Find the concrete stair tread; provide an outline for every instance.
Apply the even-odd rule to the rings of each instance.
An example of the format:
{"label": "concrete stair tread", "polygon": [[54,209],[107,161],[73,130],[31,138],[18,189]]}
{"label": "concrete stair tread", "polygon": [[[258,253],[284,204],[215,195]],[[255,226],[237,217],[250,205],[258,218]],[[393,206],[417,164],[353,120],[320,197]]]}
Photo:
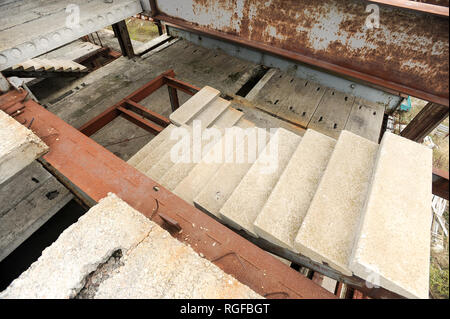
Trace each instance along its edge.
{"label": "concrete stair tread", "polygon": [[[234,227],[243,229],[250,234],[257,237],[253,224],[258,215],[261,211],[269,196],[272,190],[293,154],[301,139],[301,137],[285,129],[279,128],[276,133],[272,136],[264,151],[260,155],[220,210],[220,215],[224,221]],[[273,153],[276,149],[278,154],[277,160],[270,157]]]}
{"label": "concrete stair tread", "polygon": [[[198,192],[198,193],[193,200],[196,207],[218,218],[221,218],[219,212],[221,208],[241,181],[252,165],[253,164],[246,161],[237,163],[233,157],[233,160],[223,163],[205,185]],[[238,143],[243,150],[244,159],[248,159],[248,137],[246,134],[243,139],[237,139]],[[263,151],[270,138],[270,134],[265,131],[264,142],[257,150],[258,154]],[[249,121],[242,119],[236,124],[245,126],[251,124]],[[258,135],[262,133],[262,131],[258,131]]]}
{"label": "concrete stair tread", "polygon": [[205,86],[198,92],[188,100],[169,116],[171,122],[178,126],[185,124],[187,124],[190,120],[196,116],[206,107],[220,95],[220,91],[208,86]]}
{"label": "concrete stair tread", "polygon": [[366,201],[359,225],[351,259],[350,269],[360,277],[409,298],[429,298],[430,231],[432,218],[430,211],[432,199],[431,187],[432,183],[432,150],[424,146],[386,131],[381,142],[371,186]]}
{"label": "concrete stair tread", "polygon": [[217,97],[209,103],[196,115],[187,121],[186,125],[192,126],[193,121],[200,121],[201,128],[207,128],[232,104],[228,101],[219,97]]}
{"label": "concrete stair tread", "polygon": [[211,126],[224,127],[231,127],[234,125],[243,117],[244,113],[233,108],[233,107],[229,106],[226,110],[211,123]]}
{"label": "concrete stair tread", "polygon": [[294,240],[298,232],[322,177],[336,142],[335,140],[327,136],[312,130],[307,130],[268,199],[261,212],[255,220],[254,225],[256,233],[261,237],[271,242],[294,251]]}
{"label": "concrete stair tread", "polygon": [[346,275],[353,275],[349,268],[351,254],[356,230],[367,193],[378,147],[377,144],[347,131],[342,131],[309,208],[294,242],[294,247],[302,254],[318,262],[326,263],[333,268]]}
{"label": "concrete stair tread", "polygon": [[[222,139],[207,152],[200,163],[196,164],[183,180],[180,181],[173,190],[175,194],[183,199],[194,206],[194,198],[207,183],[218,169],[225,163],[226,154],[234,150],[226,149],[226,138],[222,136]],[[241,122],[236,126],[239,128],[246,128],[248,122]],[[217,154],[221,155],[220,159]]]}
{"label": "concrete stair tread", "polygon": [[176,127],[172,123],[168,126],[162,131],[158,134],[148,143],[135,154],[127,161],[128,163],[129,164],[135,167],[151,152],[157,147],[165,140],[170,138],[170,134],[172,130],[172,129]]}

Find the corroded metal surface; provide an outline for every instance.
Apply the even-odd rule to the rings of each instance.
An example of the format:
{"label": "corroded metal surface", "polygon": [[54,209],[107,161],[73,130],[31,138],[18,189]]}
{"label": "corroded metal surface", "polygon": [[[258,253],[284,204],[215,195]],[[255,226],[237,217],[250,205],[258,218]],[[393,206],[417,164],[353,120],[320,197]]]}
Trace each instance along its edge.
{"label": "corroded metal surface", "polygon": [[267,1],[249,0],[188,0],[181,2],[173,0],[157,1],[159,13],[158,18],[172,22],[171,17],[196,27],[216,32],[216,36],[222,34],[226,36],[235,37],[252,45],[259,44],[277,49],[287,57],[292,53],[292,58],[321,67],[333,71],[361,79],[381,86],[443,104],[448,105],[449,48],[448,50],[449,24],[448,18],[385,5],[379,5],[380,28],[367,28],[366,20],[373,13],[365,11],[369,1],[353,0],[344,1],[332,0],[323,1],[311,0],[296,1],[278,0]]}

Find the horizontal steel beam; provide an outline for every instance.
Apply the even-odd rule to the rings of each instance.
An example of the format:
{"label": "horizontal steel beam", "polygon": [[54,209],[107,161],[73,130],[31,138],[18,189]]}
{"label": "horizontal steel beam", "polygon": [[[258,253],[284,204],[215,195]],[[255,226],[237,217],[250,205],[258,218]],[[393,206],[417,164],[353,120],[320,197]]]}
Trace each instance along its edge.
{"label": "horizontal steel beam", "polygon": [[[235,5],[222,0],[213,0],[206,3],[192,0],[180,9],[177,1],[173,0],[157,1],[159,13],[153,18],[175,27],[249,47],[316,67],[332,73],[351,78],[396,92],[413,96],[449,107],[448,59],[449,23],[448,18],[399,8],[380,6],[378,11],[366,11],[369,1],[356,0],[340,1],[336,0],[318,1],[290,1],[274,0],[270,5],[249,0],[243,0],[239,8]],[[379,19],[375,27],[372,23],[374,18],[370,14],[375,14]]]}

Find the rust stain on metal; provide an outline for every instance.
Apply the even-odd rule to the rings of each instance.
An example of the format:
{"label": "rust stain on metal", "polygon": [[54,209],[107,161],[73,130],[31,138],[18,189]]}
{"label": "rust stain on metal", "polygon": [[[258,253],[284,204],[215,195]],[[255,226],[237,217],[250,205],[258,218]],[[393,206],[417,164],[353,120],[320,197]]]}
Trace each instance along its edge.
{"label": "rust stain on metal", "polygon": [[[309,56],[326,62],[380,78],[387,82],[392,82],[433,95],[448,99],[449,53],[448,43],[449,31],[449,20],[445,17],[441,17],[394,7],[380,5],[380,27],[369,29],[366,25],[366,20],[371,13],[365,11],[369,2],[356,0],[347,1],[329,0],[325,1],[309,0],[298,1],[292,0],[270,0],[266,1],[252,0],[192,0],[192,11],[185,6],[181,9],[172,9],[172,0],[159,4],[162,13],[194,24],[241,38]],[[432,1],[441,3],[446,1]]]}

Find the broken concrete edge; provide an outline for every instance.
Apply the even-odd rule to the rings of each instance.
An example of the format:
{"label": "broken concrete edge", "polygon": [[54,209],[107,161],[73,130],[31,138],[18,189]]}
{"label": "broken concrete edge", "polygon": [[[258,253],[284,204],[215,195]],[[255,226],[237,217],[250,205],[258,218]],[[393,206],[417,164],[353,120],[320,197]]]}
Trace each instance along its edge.
{"label": "broken concrete edge", "polygon": [[14,119],[4,112],[0,110],[0,118],[6,122],[4,127],[2,129],[10,130],[11,136],[16,136],[16,131],[25,137],[17,142],[16,145],[12,144],[5,146],[3,150],[5,154],[0,154],[0,184],[13,176],[27,166],[32,163],[35,159],[40,157],[49,151],[49,147],[36,135],[29,129],[19,123]]}
{"label": "broken concrete edge", "polygon": [[[0,292],[0,299],[15,298],[74,298],[84,289],[91,276],[101,267],[119,250],[125,261],[137,247],[138,247],[156,230],[165,237],[177,242],[179,246],[184,246],[190,254],[194,254],[195,258],[204,259],[189,245],[179,241],[171,236],[168,232],[136,210],[111,192],[106,197],[102,199],[75,223],[64,230],[53,244],[45,249],[37,260],[2,292]],[[119,211],[129,215],[128,218],[136,220],[136,224],[144,227],[138,237],[133,239],[133,234],[125,234],[125,241],[129,242],[116,245],[112,245],[99,256],[95,254],[95,261],[81,265],[80,271],[78,275],[73,273],[77,270],[71,263],[64,262],[64,257],[57,261],[64,263],[62,267],[58,266],[62,271],[57,278],[54,277],[55,273],[51,271],[46,273],[45,268],[42,264],[49,261],[53,265],[57,264],[52,255],[58,255],[58,246],[63,246],[64,240],[68,240],[72,244],[75,242],[69,240],[75,233],[74,229],[83,230],[89,229],[84,224],[92,222],[92,218],[96,216],[101,221],[105,220],[104,216],[100,216],[104,211],[96,211],[96,207],[99,209],[106,209],[106,214],[111,213],[113,217],[119,212],[111,212],[112,208],[107,206],[102,208],[99,205],[107,203],[116,203]],[[229,274],[225,273],[217,266],[208,260],[204,260],[217,272],[221,272],[226,280],[234,285],[241,286],[251,292],[255,296],[261,297],[249,287],[241,283],[235,278]],[[53,287],[45,287],[50,281],[62,282],[61,287],[65,291],[53,291],[53,294],[47,295],[42,291],[47,291]],[[62,256],[66,256],[65,249],[69,252],[79,249],[80,247],[69,247],[61,250]],[[64,274],[69,274],[72,278],[64,278]],[[44,283],[41,281],[44,279],[50,279]],[[43,274],[35,274],[43,270]],[[85,249],[90,247],[81,247],[81,250]],[[91,230],[98,231],[97,227]],[[86,238],[80,238],[81,241]],[[72,277],[76,277],[75,281]],[[100,251],[95,250],[96,253]]]}

